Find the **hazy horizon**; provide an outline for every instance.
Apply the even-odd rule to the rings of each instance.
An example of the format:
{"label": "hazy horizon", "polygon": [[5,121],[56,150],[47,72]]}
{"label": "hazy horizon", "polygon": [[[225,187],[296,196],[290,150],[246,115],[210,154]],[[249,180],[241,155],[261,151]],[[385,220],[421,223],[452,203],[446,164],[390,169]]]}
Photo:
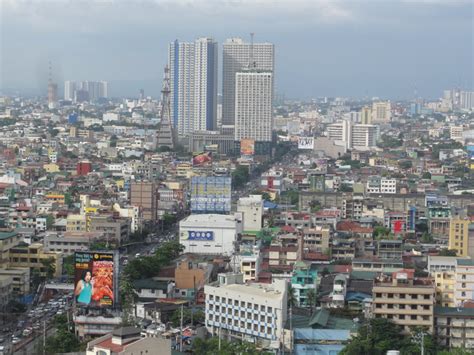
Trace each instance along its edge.
{"label": "hazy horizon", "polygon": [[[25,1],[1,0],[1,64],[0,91],[15,90],[45,95],[48,75],[48,61],[53,62],[53,78],[59,85],[59,96],[62,97],[64,80],[109,80],[110,96],[138,96],[139,89],[144,88],[146,96],[159,97],[163,67],[167,60],[167,46],[172,40],[192,41],[198,37],[209,36],[218,41],[221,55],[222,44],[227,37],[240,37],[248,41],[250,32],[255,32],[255,42],[271,42],[275,44],[276,92],[291,98],[306,98],[324,96],[403,98],[414,97],[416,91],[419,96],[432,98],[441,97],[443,89],[458,87],[473,89],[473,3],[469,1],[416,0],[376,1],[285,0],[279,1],[255,0],[215,1],[211,0],[87,1]],[[222,65],[219,69],[219,87],[222,80]]]}

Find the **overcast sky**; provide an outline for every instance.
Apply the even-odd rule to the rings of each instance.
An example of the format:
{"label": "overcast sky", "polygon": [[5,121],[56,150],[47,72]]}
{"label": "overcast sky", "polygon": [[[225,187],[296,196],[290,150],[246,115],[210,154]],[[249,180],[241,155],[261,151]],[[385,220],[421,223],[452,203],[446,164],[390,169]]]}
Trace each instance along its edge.
{"label": "overcast sky", "polygon": [[422,97],[441,97],[443,89],[457,86],[473,89],[473,32],[474,2],[470,0],[274,0],[99,0],[63,0],[47,1],[1,0],[1,67],[0,88],[5,92],[10,89],[35,91],[45,94],[49,59],[53,64],[53,78],[62,85],[63,80],[109,80],[113,95],[138,95],[139,88],[144,88],[146,95],[157,97],[161,86],[162,69],[167,59],[167,44],[173,40],[191,41],[200,36],[212,36],[221,44],[227,37],[242,37],[248,39],[250,31],[255,33],[255,40],[273,42],[276,47],[276,91],[292,98],[306,98],[322,96],[377,96],[385,98],[413,98],[415,89]]}

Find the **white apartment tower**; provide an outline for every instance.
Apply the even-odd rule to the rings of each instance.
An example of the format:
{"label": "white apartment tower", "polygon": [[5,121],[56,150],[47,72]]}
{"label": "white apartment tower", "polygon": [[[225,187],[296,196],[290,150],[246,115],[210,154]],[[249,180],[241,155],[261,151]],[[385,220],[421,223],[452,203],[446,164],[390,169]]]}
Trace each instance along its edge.
{"label": "white apartment tower", "polygon": [[223,102],[222,125],[234,125],[235,121],[235,91],[236,73],[249,66],[251,59],[254,67],[261,70],[265,70],[274,73],[274,45],[270,43],[245,43],[241,38],[229,38],[223,45],[223,82],[222,86],[223,94]]}
{"label": "white apartment tower", "polygon": [[254,69],[250,69],[245,71],[237,72],[235,83],[235,124],[234,137],[235,141],[240,141],[243,139],[253,139],[257,142],[272,142],[273,119],[272,114],[273,90],[273,73],[270,71]]}
{"label": "white apartment tower", "polygon": [[169,56],[168,60],[170,72],[170,97],[172,116],[172,123],[180,137],[185,137],[195,131],[212,130],[216,128],[217,112],[217,84],[218,48],[217,43],[211,38],[200,38],[193,42],[180,42],[176,40],[169,45]]}
{"label": "white apartment tower", "polygon": [[65,81],[64,86],[64,100],[73,101],[76,88],[76,83],[73,81]]}

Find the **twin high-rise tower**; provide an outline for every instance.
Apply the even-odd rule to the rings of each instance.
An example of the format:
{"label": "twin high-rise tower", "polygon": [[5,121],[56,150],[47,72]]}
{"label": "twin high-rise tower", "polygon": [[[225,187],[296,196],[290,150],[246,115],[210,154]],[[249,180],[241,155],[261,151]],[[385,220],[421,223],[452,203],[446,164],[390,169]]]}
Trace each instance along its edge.
{"label": "twin high-rise tower", "polygon": [[[270,143],[273,125],[272,118],[272,111],[274,74],[274,45],[270,43],[247,43],[239,38],[230,38],[223,44],[222,99],[222,125],[226,130],[233,129],[235,141],[247,138]],[[193,42],[172,42],[169,46],[170,91],[172,122],[179,137],[186,137],[195,131],[218,130],[217,121],[217,100],[218,44],[211,38],[200,38]]]}

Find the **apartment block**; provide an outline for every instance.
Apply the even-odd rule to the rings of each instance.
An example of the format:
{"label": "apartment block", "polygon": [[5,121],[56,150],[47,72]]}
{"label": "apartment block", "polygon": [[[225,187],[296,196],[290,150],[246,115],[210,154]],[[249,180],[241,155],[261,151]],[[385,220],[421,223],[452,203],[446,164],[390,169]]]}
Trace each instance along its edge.
{"label": "apartment block", "polygon": [[432,279],[418,279],[414,278],[414,270],[402,270],[404,271],[394,272],[391,277],[385,277],[374,280],[373,295],[373,315],[377,318],[386,318],[403,327],[404,332],[409,332],[411,327],[419,326],[426,327],[432,332],[433,330],[433,310],[435,298],[435,287]]}
{"label": "apartment block", "polygon": [[449,237],[448,248],[456,251],[456,256],[469,256],[469,231],[470,219],[452,218],[450,222]]}
{"label": "apartment block", "polygon": [[473,289],[474,291],[474,260],[468,259],[456,259],[456,275],[454,293],[454,302],[456,307],[461,307],[466,301],[470,301],[474,300]]}
{"label": "apartment block", "polygon": [[434,335],[440,345],[445,347],[452,348],[474,349],[474,308],[444,307],[440,307],[438,306],[434,308]]}

